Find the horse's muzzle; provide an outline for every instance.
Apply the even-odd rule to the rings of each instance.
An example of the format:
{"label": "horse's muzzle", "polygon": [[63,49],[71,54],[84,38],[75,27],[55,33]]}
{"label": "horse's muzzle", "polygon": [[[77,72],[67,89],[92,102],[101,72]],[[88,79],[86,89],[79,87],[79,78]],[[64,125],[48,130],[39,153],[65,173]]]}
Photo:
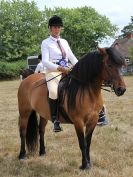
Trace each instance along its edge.
{"label": "horse's muzzle", "polygon": [[120,87],[116,88],[114,88],[114,91],[117,96],[122,96],[126,90],[126,88]]}

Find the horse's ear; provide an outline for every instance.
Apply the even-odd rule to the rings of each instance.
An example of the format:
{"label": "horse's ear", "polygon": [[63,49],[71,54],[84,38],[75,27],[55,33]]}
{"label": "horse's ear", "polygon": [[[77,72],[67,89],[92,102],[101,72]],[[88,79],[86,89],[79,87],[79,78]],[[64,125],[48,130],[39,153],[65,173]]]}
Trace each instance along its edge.
{"label": "horse's ear", "polygon": [[98,50],[101,55],[106,55],[107,53],[105,48],[99,48],[98,46]]}

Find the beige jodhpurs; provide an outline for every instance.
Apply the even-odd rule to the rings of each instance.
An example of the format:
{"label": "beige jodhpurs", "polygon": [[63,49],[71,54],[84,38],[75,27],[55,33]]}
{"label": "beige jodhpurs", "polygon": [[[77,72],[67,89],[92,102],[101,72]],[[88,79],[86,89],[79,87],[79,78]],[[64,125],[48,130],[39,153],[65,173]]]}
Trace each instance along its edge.
{"label": "beige jodhpurs", "polygon": [[[49,73],[46,73],[46,81],[48,81],[47,83],[48,91],[49,91],[49,98],[51,98],[51,99],[57,99],[57,90],[58,90],[58,85],[61,78],[61,75],[60,76],[56,77],[57,75],[61,74],[61,72],[49,72]],[[56,77],[56,78],[52,79],[53,77]],[[52,79],[51,81],[50,79]],[[48,81],[49,79],[50,81]]]}

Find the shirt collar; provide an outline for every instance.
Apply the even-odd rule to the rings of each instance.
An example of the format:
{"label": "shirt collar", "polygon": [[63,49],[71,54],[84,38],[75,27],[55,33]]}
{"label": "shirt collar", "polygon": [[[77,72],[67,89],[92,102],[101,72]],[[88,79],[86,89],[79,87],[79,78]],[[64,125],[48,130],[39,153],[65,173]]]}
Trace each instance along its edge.
{"label": "shirt collar", "polygon": [[58,39],[53,37],[53,36],[50,35],[50,39],[51,39],[57,42],[57,40],[60,40],[60,35]]}

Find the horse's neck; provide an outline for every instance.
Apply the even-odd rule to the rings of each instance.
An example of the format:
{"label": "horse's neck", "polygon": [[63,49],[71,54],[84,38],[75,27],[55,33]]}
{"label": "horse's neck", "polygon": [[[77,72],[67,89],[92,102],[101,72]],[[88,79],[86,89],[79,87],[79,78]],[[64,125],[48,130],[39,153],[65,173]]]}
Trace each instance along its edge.
{"label": "horse's neck", "polygon": [[66,77],[63,77],[60,81],[58,87],[58,102],[60,105],[63,101],[63,98],[64,92],[66,85]]}

